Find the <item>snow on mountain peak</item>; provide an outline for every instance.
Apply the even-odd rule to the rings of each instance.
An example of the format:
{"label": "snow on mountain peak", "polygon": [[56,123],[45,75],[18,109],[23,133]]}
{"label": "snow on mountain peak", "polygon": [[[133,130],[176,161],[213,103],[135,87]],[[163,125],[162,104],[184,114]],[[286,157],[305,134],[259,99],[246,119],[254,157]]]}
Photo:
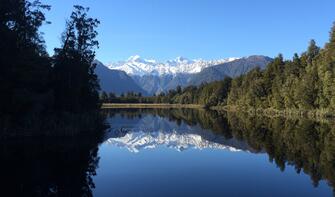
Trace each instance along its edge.
{"label": "snow on mountain peak", "polygon": [[181,56],[180,56],[176,58],[176,61],[179,63],[188,63],[193,62],[188,59]]}
{"label": "snow on mountain peak", "polygon": [[176,131],[173,131],[169,133],[159,132],[160,131],[150,133],[141,131],[139,132],[131,132],[122,137],[114,138],[110,138],[107,140],[107,144],[127,148],[131,152],[137,153],[143,149],[153,149],[159,146],[164,146],[175,149],[179,151],[187,150],[191,148],[196,149],[215,149],[228,150],[232,152],[242,151],[241,150],[228,145],[221,144],[204,139],[201,135],[185,133],[181,134]]}
{"label": "snow on mountain peak", "polygon": [[127,61],[132,62],[136,62],[141,60],[141,57],[139,55],[136,55],[129,57]]}
{"label": "snow on mountain peak", "polygon": [[134,55],[136,56],[132,56],[125,61],[121,61],[113,63],[108,66],[110,69],[126,71],[125,72],[130,75],[137,75],[141,76],[146,75],[165,75],[170,74],[174,75],[180,73],[187,73],[191,74],[201,72],[205,68],[216,65],[236,60],[237,58],[229,58],[217,60],[211,60],[209,61],[200,59],[194,60],[190,60],[181,56],[176,58],[175,60],[169,60],[164,63],[158,62],[155,60],[151,60],[143,59],[138,55]]}

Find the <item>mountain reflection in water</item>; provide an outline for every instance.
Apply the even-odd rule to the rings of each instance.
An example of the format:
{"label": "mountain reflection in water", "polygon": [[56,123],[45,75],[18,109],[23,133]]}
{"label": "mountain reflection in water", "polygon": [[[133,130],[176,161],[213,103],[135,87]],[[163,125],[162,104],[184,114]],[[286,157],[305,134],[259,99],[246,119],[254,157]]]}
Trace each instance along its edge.
{"label": "mountain reflection in water", "polygon": [[314,186],[317,187],[320,180],[326,180],[332,188],[335,183],[335,128],[331,122],[327,121],[315,121],[303,119],[292,119],[260,117],[250,116],[246,114],[240,114],[212,111],[185,109],[128,109],[126,110],[111,110],[108,112],[110,116],[109,120],[112,128],[106,138],[108,144],[126,148],[130,151],[137,152],[143,149],[151,149],[160,146],[164,146],[174,148],[180,151],[186,150],[190,148],[203,149],[226,149],[232,151],[247,151],[253,153],[265,153],[269,156],[269,161],[275,163],[281,171],[285,170],[286,166],[293,166],[297,173],[303,172],[309,175]]}
{"label": "mountain reflection in water", "polygon": [[[61,139],[55,138],[28,140],[1,140],[0,147],[2,177],[0,184],[2,196],[132,196],[138,194],[142,196],[219,196],[224,195],[233,196],[302,196],[327,196],[334,195],[335,173],[335,126],[329,121],[314,121],[302,119],[291,119],[256,117],[240,114],[188,109],[112,109],[101,112],[106,116],[106,120],[112,127],[102,137],[97,130],[97,136],[81,137]],[[264,156],[270,161],[263,161]],[[165,184],[170,187],[160,187]]]}
{"label": "mountain reflection in water", "polygon": [[190,148],[201,149],[226,149],[231,151],[252,150],[245,142],[237,140],[233,138],[227,138],[222,135],[213,133],[211,130],[201,128],[199,124],[190,125],[185,122],[171,121],[172,119],[168,119],[160,116],[149,114],[143,116],[143,114],[137,117],[133,117],[132,122],[127,121],[123,122],[122,114],[118,114],[109,120],[112,127],[110,131],[110,135],[106,135],[106,139],[108,144],[126,148],[132,152],[138,152],[142,149],[152,149],[160,146],[164,146],[175,149],[179,151],[183,151]]}

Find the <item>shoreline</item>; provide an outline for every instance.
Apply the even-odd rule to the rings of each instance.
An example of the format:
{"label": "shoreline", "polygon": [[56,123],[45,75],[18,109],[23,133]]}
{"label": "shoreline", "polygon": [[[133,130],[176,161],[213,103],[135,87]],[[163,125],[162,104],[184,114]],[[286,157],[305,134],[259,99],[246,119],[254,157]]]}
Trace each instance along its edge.
{"label": "shoreline", "polygon": [[323,109],[308,110],[288,109],[282,110],[278,110],[270,108],[260,108],[242,109],[238,107],[234,106],[214,106],[209,108],[212,110],[221,111],[233,112],[236,113],[242,112],[243,113],[247,113],[254,116],[278,117],[291,118],[304,118],[316,120],[334,120],[335,116],[331,111]]}
{"label": "shoreline", "polygon": [[167,104],[145,103],[104,103],[101,108],[104,109],[115,109],[134,108],[167,108],[165,109],[174,108],[182,108],[197,109],[201,109],[205,107],[201,105],[191,104]]}
{"label": "shoreline", "polygon": [[[335,119],[335,115],[331,113],[327,110],[277,110],[269,108],[267,109],[241,109],[237,107],[231,106],[213,106],[208,109],[218,111],[223,111],[237,113],[241,112],[243,113],[247,113],[251,115],[263,116],[272,117],[297,118],[304,118],[317,120],[322,119],[326,119],[330,120]],[[153,109],[157,108],[168,109],[178,109],[176,108],[185,109],[204,109],[206,106],[195,104],[179,104],[157,103],[104,103],[101,108],[104,109],[127,109],[127,108],[131,109],[142,108]]]}
{"label": "shoreline", "polygon": [[[208,109],[216,111],[223,111],[235,113],[247,113],[254,116],[278,117],[291,118],[304,118],[316,120],[335,120],[335,114],[334,114],[327,110],[277,110],[269,108],[265,109],[257,108],[259,109],[242,109],[238,107],[232,106],[213,106]],[[135,108],[142,109],[146,109],[144,108],[151,109],[159,108],[166,109],[205,109],[205,106],[196,104],[180,104],[158,103],[103,103],[101,109],[137,109]]]}

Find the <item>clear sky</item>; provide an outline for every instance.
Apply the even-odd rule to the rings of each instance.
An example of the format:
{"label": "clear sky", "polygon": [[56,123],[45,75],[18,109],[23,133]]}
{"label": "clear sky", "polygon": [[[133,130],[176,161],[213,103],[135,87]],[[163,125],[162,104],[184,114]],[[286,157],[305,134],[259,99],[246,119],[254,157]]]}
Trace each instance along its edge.
{"label": "clear sky", "polygon": [[45,0],[46,3],[52,6],[52,10],[47,13],[47,18],[53,24],[42,27],[48,49],[52,55],[53,48],[60,45],[60,36],[65,26],[65,21],[71,13],[73,5],[78,4],[91,8],[90,15],[99,19],[101,24],[98,30],[100,46],[97,52],[97,58],[105,63],[126,59],[130,56],[137,54],[147,59],[156,59],[162,61],[173,59],[178,56],[182,56],[193,59],[197,58],[212,59],[231,57],[239,57],[253,55],[267,55],[272,57],[282,52],[286,58],[291,58],[294,52],[300,53],[305,50],[310,39],[314,38],[321,47],[328,39],[330,29],[335,19],[335,0]]}

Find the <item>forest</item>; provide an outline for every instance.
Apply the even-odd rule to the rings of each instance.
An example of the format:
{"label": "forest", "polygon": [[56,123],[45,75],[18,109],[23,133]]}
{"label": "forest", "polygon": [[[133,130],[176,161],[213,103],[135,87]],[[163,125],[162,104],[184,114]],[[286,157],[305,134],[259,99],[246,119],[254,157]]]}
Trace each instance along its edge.
{"label": "forest", "polygon": [[[45,129],[52,135],[58,133],[54,130],[70,131],[74,134],[83,128],[87,130],[94,130],[100,118],[97,112],[100,108],[98,79],[94,72],[95,67],[92,63],[95,57],[95,50],[99,44],[96,39],[97,35],[96,29],[99,24],[99,20],[89,17],[88,13],[89,9],[81,6],[74,6],[74,10],[66,21],[64,32],[61,36],[60,48],[54,49],[54,56],[47,54],[43,33],[38,30],[43,25],[47,25],[51,22],[46,20],[45,12],[51,10],[50,6],[44,4],[39,0],[30,1],[24,0],[2,0],[0,8],[0,35],[1,39],[0,46],[0,120],[1,136],[12,135],[46,135]],[[35,133],[40,130],[44,133]]]}
{"label": "forest", "polygon": [[279,113],[308,114],[316,116],[333,116],[335,107],[335,22],[330,33],[330,38],[323,48],[318,47],[315,41],[311,40],[306,51],[300,55],[294,54],[292,59],[285,60],[280,53],[264,70],[257,68],[252,70],[246,74],[232,79],[228,77],[222,81],[218,81],[198,86],[191,86],[183,88],[179,87],[173,90],[140,100],[135,98],[131,100],[123,97],[123,101],[138,102],[142,100],[149,102],[162,103],[199,104],[209,108],[212,107],[239,110],[250,111],[267,111],[271,113]]}

